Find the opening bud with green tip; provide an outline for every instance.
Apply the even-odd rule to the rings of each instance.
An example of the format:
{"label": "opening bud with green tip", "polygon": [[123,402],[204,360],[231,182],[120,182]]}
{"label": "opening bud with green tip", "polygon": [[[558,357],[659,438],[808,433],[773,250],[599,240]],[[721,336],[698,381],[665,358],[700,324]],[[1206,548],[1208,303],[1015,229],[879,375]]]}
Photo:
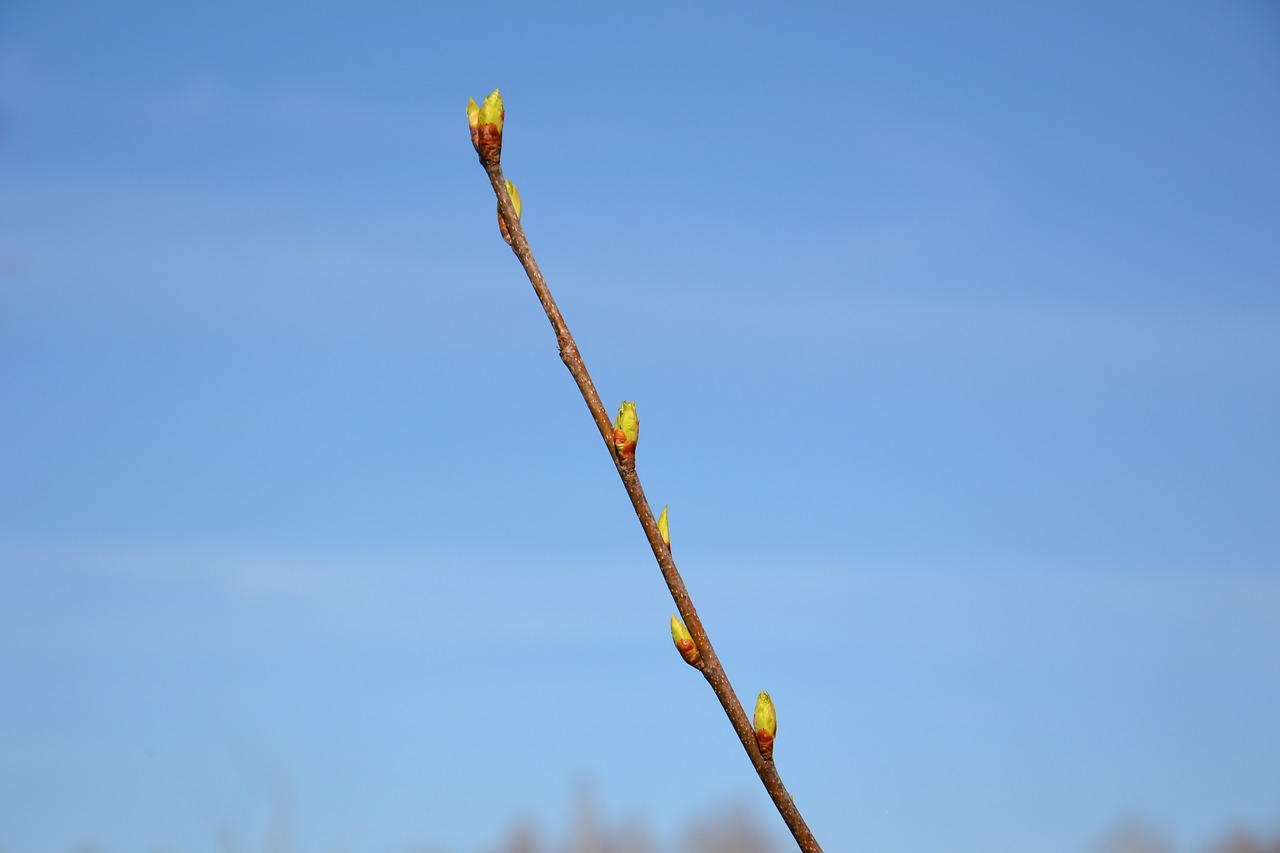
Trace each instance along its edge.
{"label": "opening bud with green tip", "polygon": [[[505,182],[507,191],[509,195],[516,214],[518,220],[522,214],[522,202],[518,191],[513,183],[508,178]],[[506,220],[502,213],[501,206],[499,202],[497,215],[501,234],[506,243],[510,246],[513,242],[508,227]]]}
{"label": "opening bud with green tip", "polygon": [[664,543],[670,549],[670,542],[668,518],[668,513],[669,505],[665,505],[657,521],[657,526],[661,537]]}
{"label": "opening bud with green tip", "polygon": [[468,99],[467,112],[471,138],[473,146],[478,153],[480,149],[479,136],[479,115],[480,109],[472,97]]}
{"label": "opening bud with green tip", "polygon": [[[487,166],[498,164],[500,160],[505,112],[499,90],[495,89],[479,106],[474,119],[476,123],[473,130],[475,144],[482,163]],[[468,108],[469,120],[471,115],[471,108],[469,104]]]}
{"label": "opening bud with green tip", "polygon": [[701,669],[702,665],[702,658],[698,649],[685,625],[674,613],[671,618],[671,631],[674,644],[685,661],[692,666]]}
{"label": "opening bud with green tip", "polygon": [[619,458],[625,463],[634,464],[639,424],[635,403],[624,401],[620,408],[614,424],[614,442]]}
{"label": "opening bud with green tip", "polygon": [[777,729],[776,710],[768,692],[762,691],[759,695],[755,708],[753,725],[755,732],[756,741],[763,756],[767,761],[772,759],[773,747]]}

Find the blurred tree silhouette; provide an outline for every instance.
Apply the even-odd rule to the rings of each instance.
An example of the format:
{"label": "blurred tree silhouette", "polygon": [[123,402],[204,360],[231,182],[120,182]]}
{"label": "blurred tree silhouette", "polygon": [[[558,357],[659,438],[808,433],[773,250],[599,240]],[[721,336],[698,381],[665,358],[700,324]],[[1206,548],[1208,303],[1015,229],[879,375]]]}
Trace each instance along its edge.
{"label": "blurred tree silhouette", "polygon": [[[1174,853],[1174,846],[1151,828],[1135,823],[1128,823],[1115,830],[1101,845],[1099,853]],[[1228,834],[1221,840],[1205,848],[1205,853],[1280,853],[1280,832],[1270,840],[1258,837],[1247,831],[1238,829]]]}
{"label": "blurred tree silhouette", "polygon": [[1101,853],[1172,853],[1172,848],[1164,838],[1148,827],[1137,823],[1126,823],[1114,831],[1101,846]]}
{"label": "blurred tree silhouette", "polygon": [[[506,840],[494,853],[668,853],[667,849],[657,842],[643,822],[635,819],[624,822],[616,829],[606,826],[599,817],[594,798],[588,790],[579,794],[569,837],[559,844],[543,844],[535,827],[528,823],[517,824],[509,833]],[[695,820],[684,833],[677,853],[777,853],[781,849],[750,810],[740,804]]]}
{"label": "blurred tree silhouette", "polygon": [[1247,831],[1239,830],[1232,834],[1215,848],[1213,853],[1280,853],[1280,834],[1268,841],[1256,837]]}

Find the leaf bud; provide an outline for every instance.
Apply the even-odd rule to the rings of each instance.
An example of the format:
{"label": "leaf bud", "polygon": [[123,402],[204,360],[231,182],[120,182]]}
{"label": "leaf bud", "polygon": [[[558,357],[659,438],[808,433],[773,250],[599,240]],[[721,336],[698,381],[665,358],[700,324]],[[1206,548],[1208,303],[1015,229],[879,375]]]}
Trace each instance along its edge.
{"label": "leaf bud", "polygon": [[620,408],[614,424],[614,443],[620,459],[625,464],[634,465],[639,423],[635,403],[624,401]]}
{"label": "leaf bud", "polygon": [[[511,199],[512,205],[515,209],[517,220],[522,216],[522,204],[519,192],[511,181],[508,178],[505,182],[507,191]],[[501,204],[499,202],[497,215],[501,234],[507,244],[511,245],[513,241],[505,218],[502,213],[501,208]]]}
{"label": "leaf bud", "polygon": [[692,666],[700,669],[702,665],[701,655],[686,626],[674,613],[671,618],[671,632],[674,643],[684,660]]}
{"label": "leaf bud", "polygon": [[763,691],[759,694],[755,709],[753,724],[756,740],[762,754],[766,760],[772,760],[773,747],[777,729],[776,710],[768,692]]}
{"label": "leaf bud", "polygon": [[467,109],[467,113],[470,131],[471,139],[473,146],[478,153],[480,149],[479,138],[479,107],[474,100],[474,98],[469,98]]}
{"label": "leaf bud", "polygon": [[485,166],[498,164],[500,160],[505,112],[504,106],[498,89],[495,89],[480,105],[476,114],[476,146],[482,162]]}

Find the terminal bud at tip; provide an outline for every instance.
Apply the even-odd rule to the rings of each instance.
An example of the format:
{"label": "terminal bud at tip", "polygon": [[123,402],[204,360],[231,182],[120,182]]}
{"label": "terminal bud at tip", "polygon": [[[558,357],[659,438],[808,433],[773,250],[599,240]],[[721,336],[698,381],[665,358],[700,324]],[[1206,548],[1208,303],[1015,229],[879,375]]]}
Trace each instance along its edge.
{"label": "terminal bud at tip", "polygon": [[[498,88],[483,100],[475,114],[475,123],[473,130],[475,144],[481,160],[486,165],[496,165],[500,160],[505,111]],[[471,107],[469,103],[468,109],[469,119],[471,115]]]}

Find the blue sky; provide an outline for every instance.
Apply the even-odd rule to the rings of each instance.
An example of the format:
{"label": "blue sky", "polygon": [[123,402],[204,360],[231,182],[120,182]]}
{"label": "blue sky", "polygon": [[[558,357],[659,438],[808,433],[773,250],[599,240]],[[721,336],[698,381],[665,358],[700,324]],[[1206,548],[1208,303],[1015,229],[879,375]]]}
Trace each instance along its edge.
{"label": "blue sky", "polygon": [[743,700],[768,688],[780,708],[777,762],[827,851],[1086,851],[1122,820],[1148,821],[1190,851],[1232,826],[1280,823],[1280,188],[1280,15],[1271,4],[655,4],[637,10],[582,4],[382,5],[354,8],[223,3],[102,5],[10,2],[0,9],[0,676],[0,851],[263,849],[283,832],[296,850],[483,850],[519,818],[557,827],[586,779],[610,816],[642,815],[663,838],[708,809],[739,799],[782,831],[711,694],[669,647],[669,597],[526,280],[496,231],[493,198],[467,138],[464,103],[500,85],[508,106],[504,165],[524,196],[524,226],[608,405],[635,398],[643,421],[638,463],[651,501],[671,504],[674,554]]}

